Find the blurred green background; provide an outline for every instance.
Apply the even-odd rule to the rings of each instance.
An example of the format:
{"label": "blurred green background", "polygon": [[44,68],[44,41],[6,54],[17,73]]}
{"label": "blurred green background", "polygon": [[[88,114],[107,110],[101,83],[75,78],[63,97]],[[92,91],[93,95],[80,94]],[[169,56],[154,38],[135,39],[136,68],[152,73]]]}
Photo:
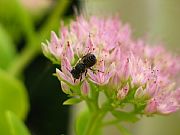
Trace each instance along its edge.
{"label": "blurred green background", "polygon": [[[38,0],[0,0],[0,83],[0,135],[59,135],[63,134],[66,135],[71,132],[72,113],[69,106],[62,106],[63,101],[68,97],[61,91],[59,82],[56,77],[51,76],[55,71],[56,65],[52,65],[51,62],[44,57],[41,52],[41,42],[43,42],[50,37],[50,31],[53,30],[57,32],[60,25],[60,21],[64,21],[66,25],[75,17],[74,9],[76,9],[85,16],[97,15],[101,16],[105,16],[118,14],[120,17],[123,23],[129,23],[133,30],[133,35],[137,38],[142,37],[149,42],[152,43],[162,42],[173,52],[179,53],[180,51],[179,43],[180,29],[180,1],[176,0],[120,0]],[[179,126],[180,122],[180,112],[167,117],[159,116],[151,118],[144,118],[139,122],[135,124],[126,125],[133,133],[135,135],[171,135],[180,135],[180,130]],[[113,126],[105,130],[106,135],[112,134],[114,135],[119,134]],[[79,108],[75,107],[74,110]]]}

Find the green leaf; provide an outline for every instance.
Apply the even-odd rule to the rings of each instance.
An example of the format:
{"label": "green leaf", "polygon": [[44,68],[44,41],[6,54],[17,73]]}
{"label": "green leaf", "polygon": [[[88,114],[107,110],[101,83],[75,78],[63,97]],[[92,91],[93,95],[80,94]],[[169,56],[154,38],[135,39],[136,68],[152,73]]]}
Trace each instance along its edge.
{"label": "green leaf", "polygon": [[134,122],[138,121],[139,119],[136,115],[128,112],[116,111],[111,111],[112,115],[118,119],[120,121]]}
{"label": "green leaf", "polygon": [[0,51],[1,49],[0,58],[0,68],[6,69],[9,65],[9,64],[13,59],[15,55],[15,46],[14,46],[12,41],[10,37],[8,35],[4,28],[3,28],[1,24],[0,25]]}
{"label": "green leaf", "polygon": [[10,135],[30,135],[30,134],[27,128],[24,124],[14,113],[10,111],[6,111],[6,114],[5,112],[7,120],[10,132]]}
{"label": "green leaf", "polygon": [[79,103],[83,100],[82,99],[76,98],[69,98],[71,99],[67,99],[67,100],[63,102],[63,105],[72,105],[78,103]]}
{"label": "green leaf", "polygon": [[5,113],[5,111],[0,109],[0,135],[11,135],[9,128],[9,127]]}
{"label": "green leaf", "polygon": [[20,119],[24,119],[26,116],[28,111],[29,105],[27,93],[26,89],[22,82],[14,78],[2,70],[0,70],[0,111],[3,112],[9,110],[15,113]]}
{"label": "green leaf", "polygon": [[4,111],[0,109],[0,135],[31,135],[29,134],[28,133],[28,132],[25,126],[24,124],[23,126],[23,122],[16,116],[15,115],[13,112],[9,111]]}

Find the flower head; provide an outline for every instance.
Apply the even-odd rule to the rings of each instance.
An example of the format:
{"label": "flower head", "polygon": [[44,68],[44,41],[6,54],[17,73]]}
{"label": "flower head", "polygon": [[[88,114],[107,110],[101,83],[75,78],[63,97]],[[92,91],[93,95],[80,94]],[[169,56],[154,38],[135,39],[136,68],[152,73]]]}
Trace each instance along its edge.
{"label": "flower head", "polygon": [[[180,72],[179,58],[174,56],[170,53],[162,46],[157,45],[152,47],[146,45],[144,41],[140,40],[137,41],[132,38],[130,29],[128,25],[123,25],[117,17],[104,19],[95,17],[91,17],[85,20],[82,16],[77,18],[76,21],[72,21],[69,28],[63,26],[60,32],[59,38],[54,32],[52,32],[50,41],[43,45],[43,51],[45,55],[55,63],[61,64],[61,69],[56,69],[56,75],[62,82],[62,88],[65,93],[72,95],[89,96],[91,91],[104,91],[107,97],[118,107],[122,106],[126,103],[130,103],[134,105],[137,113],[152,114],[156,113],[163,114],[168,114],[174,112],[180,108],[180,89],[176,90],[175,81],[176,75]],[[92,67],[88,67],[83,63],[82,58],[89,53],[95,55],[97,61]],[[83,68],[77,71],[78,77],[74,78],[71,71],[76,67],[78,63],[82,64]],[[87,62],[91,62],[90,57]],[[71,93],[66,89],[71,89]],[[75,92],[73,88],[77,89]]]}

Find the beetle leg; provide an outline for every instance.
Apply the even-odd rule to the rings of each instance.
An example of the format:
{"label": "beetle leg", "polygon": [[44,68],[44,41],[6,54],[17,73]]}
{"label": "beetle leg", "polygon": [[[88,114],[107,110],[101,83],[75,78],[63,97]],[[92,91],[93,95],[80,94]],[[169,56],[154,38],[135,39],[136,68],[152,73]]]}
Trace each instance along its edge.
{"label": "beetle leg", "polygon": [[97,70],[98,72],[105,73],[103,71]]}
{"label": "beetle leg", "polygon": [[89,68],[93,73],[94,75],[96,70],[91,68],[90,68]]}
{"label": "beetle leg", "polygon": [[94,74],[97,72],[95,71],[99,72],[104,73],[104,72],[97,69],[88,68],[92,71],[93,71]]}
{"label": "beetle leg", "polygon": [[87,74],[87,68],[85,71],[85,77]]}
{"label": "beetle leg", "polygon": [[74,84],[76,80],[77,79],[74,79]]}
{"label": "beetle leg", "polygon": [[82,79],[82,73],[80,76],[80,83]]}

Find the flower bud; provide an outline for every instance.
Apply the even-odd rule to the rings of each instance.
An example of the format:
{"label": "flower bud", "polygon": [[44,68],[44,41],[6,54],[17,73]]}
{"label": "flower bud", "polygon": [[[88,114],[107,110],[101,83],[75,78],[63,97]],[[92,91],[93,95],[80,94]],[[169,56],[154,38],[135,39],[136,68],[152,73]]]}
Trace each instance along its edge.
{"label": "flower bud", "polygon": [[129,91],[129,85],[127,83],[126,86],[125,86],[120,90],[118,91],[117,95],[118,99],[122,100],[125,99],[125,98],[127,95]]}
{"label": "flower bud", "polygon": [[81,86],[81,91],[83,95],[88,95],[89,91],[90,91],[90,87],[88,82],[85,80],[84,81]]}

